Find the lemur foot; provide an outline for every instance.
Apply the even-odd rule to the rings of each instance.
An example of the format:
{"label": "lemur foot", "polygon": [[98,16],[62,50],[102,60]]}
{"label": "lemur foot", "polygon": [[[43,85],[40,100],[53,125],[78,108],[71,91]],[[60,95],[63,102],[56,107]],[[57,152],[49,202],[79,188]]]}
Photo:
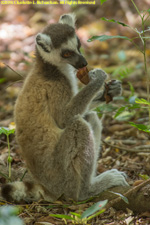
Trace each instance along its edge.
{"label": "lemur foot", "polygon": [[109,188],[115,186],[129,186],[129,185],[125,179],[128,176],[123,172],[121,172],[116,169],[111,169],[113,170],[109,170],[99,175],[101,180],[102,180],[102,183],[107,183],[107,188]]}

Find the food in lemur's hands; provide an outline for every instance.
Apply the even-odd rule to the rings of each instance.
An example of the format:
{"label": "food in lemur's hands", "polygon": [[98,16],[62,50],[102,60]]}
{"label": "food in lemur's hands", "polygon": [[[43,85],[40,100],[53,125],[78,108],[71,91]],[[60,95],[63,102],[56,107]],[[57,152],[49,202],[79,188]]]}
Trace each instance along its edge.
{"label": "food in lemur's hands", "polygon": [[[40,33],[36,37],[36,58],[31,70],[26,79],[16,102],[15,109],[16,137],[23,157],[29,170],[33,174],[34,181],[24,182],[17,181],[12,183],[7,184],[2,187],[2,196],[9,201],[14,201],[18,202],[24,200],[28,202],[35,201],[42,199],[53,202],[60,198],[65,200],[72,199],[77,201],[81,201],[98,194],[103,191],[111,187],[119,185],[128,185],[125,179],[125,174],[115,169],[109,170],[98,175],[96,171],[100,148],[102,127],[101,122],[93,108],[99,106],[101,102],[105,101],[105,90],[100,90],[104,84],[107,77],[106,73],[100,69],[95,69],[88,72],[89,80],[88,84],[78,91],[76,74],[78,70],[87,66],[86,60],[80,52],[80,41],[75,32],[75,18],[73,14],[67,14],[61,16],[58,23],[49,25]],[[121,83],[118,81],[109,84],[109,89],[108,93],[113,96],[121,94]]]}
{"label": "food in lemur's hands", "polygon": [[[77,77],[83,84],[87,85],[89,82],[90,81],[88,73],[89,71],[87,67],[82,67],[84,68],[79,69],[77,73]],[[110,80],[110,81],[106,83],[105,81],[105,85],[104,98],[107,104],[111,101],[113,100],[113,94],[112,96],[110,92],[109,92],[112,85],[116,83],[114,82],[119,82],[116,80]]]}
{"label": "food in lemur's hands", "polygon": [[88,72],[89,72],[87,68],[88,67],[84,67],[80,69],[79,69],[77,73],[77,77],[82,83],[86,85],[87,84],[88,84],[90,80],[89,77]]}

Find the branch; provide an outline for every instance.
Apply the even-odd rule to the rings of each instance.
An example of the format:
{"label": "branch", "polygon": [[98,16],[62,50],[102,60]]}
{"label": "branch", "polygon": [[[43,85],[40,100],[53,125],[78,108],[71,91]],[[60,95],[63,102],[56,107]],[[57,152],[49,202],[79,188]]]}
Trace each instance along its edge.
{"label": "branch", "polygon": [[[115,208],[117,210],[126,210],[126,208],[128,208],[134,212],[138,212],[139,213],[143,212],[148,211],[150,210],[150,179],[147,180],[137,186],[133,187],[125,186],[121,186],[108,189],[110,190],[105,191],[99,195],[100,196],[93,201],[99,201],[107,199],[110,201],[106,207],[106,209],[109,209],[111,207]],[[109,191],[117,192],[115,193],[120,193],[126,197],[128,198],[129,204],[125,203],[121,198],[122,197],[118,197]]]}
{"label": "branch", "polygon": [[[142,145],[140,150],[140,146],[138,147],[136,147],[131,149],[128,147],[123,147],[116,145],[111,144],[103,140],[103,143],[111,147],[115,148],[129,152],[133,152],[140,153],[138,152],[150,153],[150,146],[149,145],[147,146],[143,146]],[[148,148],[146,149],[142,149],[143,148]]]}

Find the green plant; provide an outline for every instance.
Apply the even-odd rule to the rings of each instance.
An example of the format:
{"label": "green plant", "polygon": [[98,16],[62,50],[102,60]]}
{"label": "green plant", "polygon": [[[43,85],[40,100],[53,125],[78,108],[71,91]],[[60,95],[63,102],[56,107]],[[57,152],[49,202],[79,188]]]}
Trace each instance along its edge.
{"label": "green plant", "polygon": [[0,78],[0,84],[4,83],[6,80],[5,78]]}
{"label": "green plant", "polygon": [[139,177],[143,179],[143,180],[147,180],[150,179],[150,177],[148,175],[144,174],[139,174]]}
{"label": "green plant", "polygon": [[97,216],[101,214],[105,211],[104,206],[107,204],[108,200],[103,200],[105,201],[101,201],[96,203],[90,207],[81,214],[78,213],[70,212],[70,216],[62,214],[50,214],[50,216],[58,218],[61,218],[65,223],[66,224],[67,224],[67,220],[71,220],[72,222],[72,224],[87,224],[88,221]]}
{"label": "green plant", "polygon": [[[141,124],[136,124],[132,122],[130,122],[130,124],[138,129],[148,133],[150,133],[150,124],[149,126]],[[144,99],[140,99],[136,98],[135,100],[135,104],[136,103],[143,106],[141,107],[143,108],[148,108],[149,110],[150,106],[150,102],[148,102],[148,101]]]}
{"label": "green plant", "polygon": [[116,69],[113,71],[112,76],[114,77],[118,76],[119,79],[122,80],[125,78],[129,77],[132,72],[133,72],[133,68],[129,68],[125,66],[122,65],[120,66]]}
{"label": "green plant", "polygon": [[[70,212],[70,215],[60,214],[50,214],[50,216],[62,219],[65,223],[66,224],[67,224],[67,220],[71,220],[72,224],[88,224],[88,221],[101,214],[105,211],[105,208],[104,208],[108,202],[108,200],[103,200],[105,201],[100,201],[94,204],[82,213],[83,214],[78,213]],[[129,204],[128,198],[123,195],[119,193],[111,191],[109,191],[109,192],[114,194],[118,196],[127,204]],[[91,197],[91,198],[82,202],[74,202],[76,205],[83,204],[93,199],[93,197]],[[66,206],[65,207],[66,209]]]}
{"label": "green plant", "polygon": [[[15,130],[16,129],[12,129],[1,127],[0,128],[0,135],[3,134],[5,134],[7,138],[8,150],[8,160],[7,158],[9,170],[8,180],[11,181],[11,166],[12,158],[10,154],[11,152],[10,151],[10,147],[9,136],[10,134],[14,134]],[[5,177],[7,177],[6,175]]]}
{"label": "green plant", "polygon": [[18,207],[10,206],[4,206],[0,207],[0,224],[3,225],[24,225],[23,221],[19,218],[17,216],[19,212],[19,208]]}
{"label": "green plant", "polygon": [[[131,38],[124,36],[118,36],[120,35],[114,36],[103,35],[99,36],[94,36],[89,39],[88,42],[95,41],[93,40],[105,41],[110,39],[119,38],[127,40],[131,42],[143,55],[144,67],[145,75],[147,79],[147,100],[145,100],[146,102],[149,115],[149,125],[143,125],[146,127],[140,127],[140,130],[147,131],[145,132],[150,132],[150,75],[148,74],[147,67],[146,49],[147,41],[150,37],[146,36],[146,33],[150,31],[150,27],[149,26],[146,30],[145,27],[145,25],[148,19],[150,19],[150,9],[140,12],[140,11],[133,0],[131,0],[131,1],[135,8],[141,20],[141,31],[140,31],[136,28],[129,26],[129,25],[119,21],[112,19],[108,19],[104,17],[100,18],[103,20],[109,22],[116,23],[123,26],[123,27],[127,27],[129,28],[136,33],[136,36],[132,38]],[[136,44],[135,40],[139,38],[141,40],[142,46],[143,47],[138,47],[140,46]],[[139,126],[138,124],[130,123],[131,125],[137,127],[139,130]],[[101,4],[102,4],[108,0],[100,0]],[[139,104],[143,105],[146,103],[142,102]],[[123,108],[119,109],[123,111]]]}

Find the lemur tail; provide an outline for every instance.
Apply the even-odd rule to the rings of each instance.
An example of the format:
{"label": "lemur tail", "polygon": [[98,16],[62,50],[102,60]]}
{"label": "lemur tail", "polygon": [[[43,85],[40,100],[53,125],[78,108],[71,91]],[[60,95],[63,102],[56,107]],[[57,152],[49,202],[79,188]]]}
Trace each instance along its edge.
{"label": "lemur tail", "polygon": [[44,198],[45,192],[41,185],[30,182],[23,182],[15,181],[17,182],[10,183],[3,186],[2,186],[1,190],[1,194],[4,199],[10,202],[14,201],[15,202],[22,202],[20,201],[30,202],[37,201]]}

